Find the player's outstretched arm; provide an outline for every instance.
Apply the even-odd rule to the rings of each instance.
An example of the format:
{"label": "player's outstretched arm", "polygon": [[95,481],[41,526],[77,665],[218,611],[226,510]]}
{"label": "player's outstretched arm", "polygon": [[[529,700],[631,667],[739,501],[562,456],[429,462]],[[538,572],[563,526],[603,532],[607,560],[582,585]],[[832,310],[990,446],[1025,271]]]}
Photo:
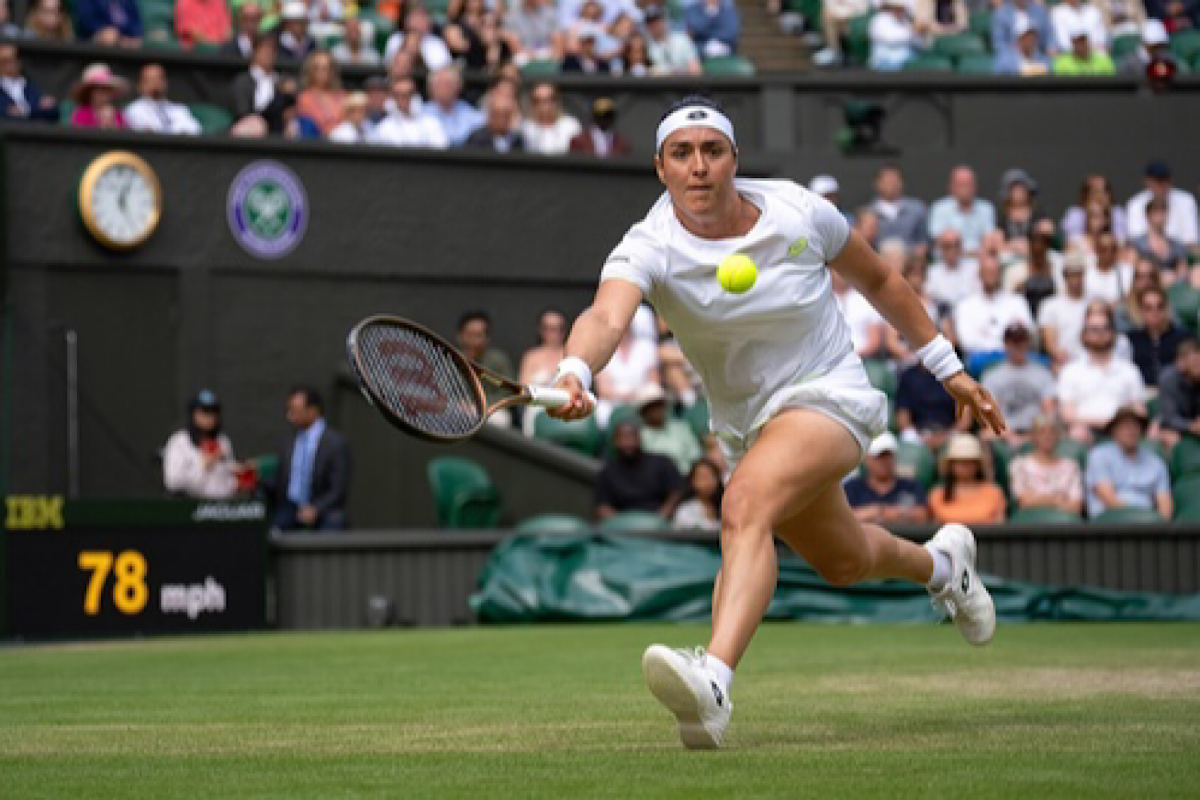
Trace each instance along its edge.
{"label": "player's outstretched arm", "polygon": [[[564,363],[569,359],[581,359],[592,375],[598,374],[609,362],[642,300],[642,290],[632,283],[618,278],[602,281],[592,305],[581,314],[573,325],[564,349]],[[566,389],[572,393],[572,401],[569,405],[548,411],[552,416],[562,419],[581,419],[594,411],[586,395],[587,388],[576,374],[564,374],[561,370],[555,387]]]}

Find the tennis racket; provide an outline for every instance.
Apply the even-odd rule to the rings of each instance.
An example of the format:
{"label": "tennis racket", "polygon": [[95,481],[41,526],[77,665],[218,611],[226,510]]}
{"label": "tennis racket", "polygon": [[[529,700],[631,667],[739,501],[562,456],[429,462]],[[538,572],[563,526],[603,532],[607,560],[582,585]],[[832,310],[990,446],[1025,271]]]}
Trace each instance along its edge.
{"label": "tennis racket", "polygon": [[[425,440],[447,443],[462,440],[475,434],[495,412],[518,405],[532,405],[555,409],[570,402],[570,393],[565,390],[523,385],[503,377],[472,361],[435,333],[412,321],[390,316],[372,316],[357,324],[347,336],[348,360],[363,393],[371,404],[391,423],[406,433]],[[483,382],[507,394],[489,405]]]}

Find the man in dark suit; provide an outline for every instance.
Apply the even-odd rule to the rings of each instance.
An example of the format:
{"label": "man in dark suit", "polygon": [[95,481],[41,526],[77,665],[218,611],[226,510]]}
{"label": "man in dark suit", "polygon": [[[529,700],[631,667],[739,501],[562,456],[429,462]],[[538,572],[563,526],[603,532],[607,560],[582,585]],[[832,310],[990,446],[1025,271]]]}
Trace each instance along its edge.
{"label": "man in dark suit", "polygon": [[50,122],[57,122],[59,117],[58,105],[53,97],[43,95],[38,87],[22,75],[17,47],[11,44],[1,44],[0,49],[0,119],[12,121],[20,120]]}
{"label": "man in dark suit", "polygon": [[524,151],[524,142],[521,132],[516,126],[518,111],[516,99],[512,91],[502,85],[496,85],[483,100],[486,113],[485,124],[470,134],[465,143],[468,148],[486,150],[501,153]]}
{"label": "man in dark suit", "polygon": [[632,145],[625,136],[615,130],[616,120],[616,112],[614,102],[605,96],[594,100],[592,112],[592,124],[573,138],[570,143],[569,150],[572,154],[592,155],[599,157],[629,154]]}
{"label": "man in dark suit", "polygon": [[234,56],[248,61],[253,55],[255,40],[258,34],[263,15],[262,10],[258,3],[253,0],[246,0],[238,11],[235,34],[219,49],[222,54]]}
{"label": "man in dark suit", "polygon": [[280,454],[276,494],[275,527],[282,529],[334,530],[347,528],[347,501],[351,467],[350,450],[347,442],[341,435],[327,426],[322,414],[322,402],[318,393],[310,387],[297,387],[289,393],[286,418],[296,431],[295,436],[286,443]]}

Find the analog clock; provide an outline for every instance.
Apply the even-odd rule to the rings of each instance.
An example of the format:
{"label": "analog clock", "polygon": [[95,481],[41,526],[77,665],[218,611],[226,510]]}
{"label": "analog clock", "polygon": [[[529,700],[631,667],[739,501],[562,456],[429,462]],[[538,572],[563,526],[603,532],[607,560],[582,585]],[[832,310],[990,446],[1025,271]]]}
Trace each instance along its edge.
{"label": "analog clock", "polygon": [[86,170],[81,181],[79,193],[80,212],[85,226],[95,239],[108,248],[120,250],[131,249],[145,242],[155,231],[161,216],[163,204],[161,186],[153,170],[143,159],[129,152],[110,152],[95,159]]}

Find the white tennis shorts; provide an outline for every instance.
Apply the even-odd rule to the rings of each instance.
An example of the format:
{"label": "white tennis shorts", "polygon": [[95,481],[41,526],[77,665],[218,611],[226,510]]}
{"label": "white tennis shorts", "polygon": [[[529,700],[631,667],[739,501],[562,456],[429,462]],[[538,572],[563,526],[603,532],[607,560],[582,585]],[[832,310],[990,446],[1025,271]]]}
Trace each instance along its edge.
{"label": "white tennis shorts", "polygon": [[778,390],[770,399],[746,435],[717,434],[731,473],[753,444],[766,423],[782,411],[795,408],[811,409],[827,416],[842,424],[854,437],[860,447],[860,460],[866,453],[872,440],[886,430],[888,419],[888,403],[886,395],[872,386],[860,358],[855,353],[851,353],[827,373]]}

